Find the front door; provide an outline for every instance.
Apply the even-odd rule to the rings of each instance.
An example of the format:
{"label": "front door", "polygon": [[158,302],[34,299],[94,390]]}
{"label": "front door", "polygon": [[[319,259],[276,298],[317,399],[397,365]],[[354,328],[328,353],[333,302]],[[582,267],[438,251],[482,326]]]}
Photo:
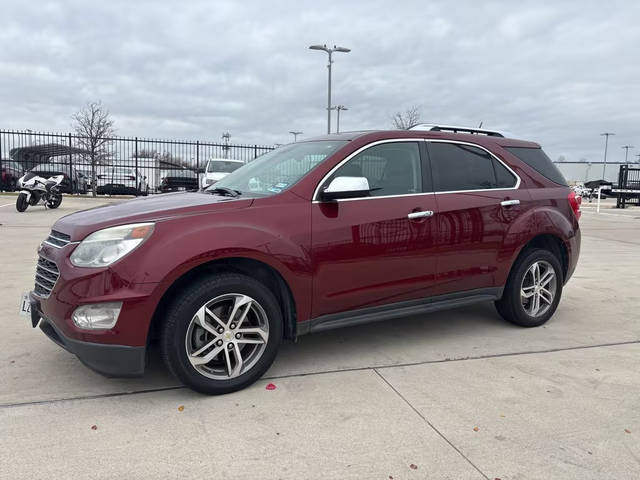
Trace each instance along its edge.
{"label": "front door", "polygon": [[321,188],[337,176],[366,177],[372,190],[369,196],[327,202],[315,201],[312,206],[312,255],[314,270],[312,317],[425,297],[429,296],[436,277],[436,263],[433,250],[436,233],[436,202],[431,187],[431,180],[423,166],[424,143],[420,141],[394,141],[377,144],[367,148],[346,161],[322,183]]}

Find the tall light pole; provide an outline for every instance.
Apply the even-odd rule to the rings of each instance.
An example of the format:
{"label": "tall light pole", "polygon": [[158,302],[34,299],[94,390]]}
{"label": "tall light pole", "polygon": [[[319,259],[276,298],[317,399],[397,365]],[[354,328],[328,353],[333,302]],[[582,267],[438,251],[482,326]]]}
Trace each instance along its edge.
{"label": "tall light pole", "polygon": [[634,148],[634,147],[630,145],[626,145],[621,147],[624,149],[625,149],[625,164],[628,163],[628,152],[630,148]]}
{"label": "tall light pole", "polygon": [[305,132],[299,131],[290,131],[288,132],[294,136],[294,143],[297,142],[297,136],[302,134]]}
{"label": "tall light pole", "polygon": [[309,47],[309,49],[316,50],[320,50],[325,51],[328,55],[328,93],[327,116],[327,134],[331,134],[331,98],[332,58],[332,53],[337,52],[347,53],[351,51],[350,49],[343,47],[334,46],[333,48],[329,48],[326,44],[323,45],[313,45]]}
{"label": "tall light pole", "polygon": [[221,137],[224,142],[223,148],[224,154],[224,158],[227,159],[228,157],[230,147],[229,144],[231,136],[229,132],[224,132]]}
{"label": "tall light pole", "polygon": [[340,112],[342,111],[346,111],[349,109],[348,108],[342,105],[338,105],[336,106],[331,108],[331,110],[336,110],[337,114],[337,120],[336,133],[340,133]]}
{"label": "tall light pole", "polygon": [[605,136],[605,146],[604,155],[603,174],[603,178],[601,179],[605,180],[606,163],[607,159],[608,138],[611,136],[615,135],[615,133],[607,132],[601,134],[601,136]]}

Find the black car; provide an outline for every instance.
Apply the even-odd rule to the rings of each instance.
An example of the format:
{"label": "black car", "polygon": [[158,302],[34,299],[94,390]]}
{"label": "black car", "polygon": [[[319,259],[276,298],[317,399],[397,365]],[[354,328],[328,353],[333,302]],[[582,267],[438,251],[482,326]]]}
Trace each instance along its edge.
{"label": "black car", "polygon": [[1,165],[0,170],[0,190],[16,191],[18,179],[24,175],[24,168],[18,163],[11,160],[2,159],[0,162]]}
{"label": "black car", "polygon": [[177,191],[183,191],[198,190],[198,179],[195,171],[187,169],[172,169],[168,170],[162,170],[161,175],[160,184],[158,190],[163,193]]}

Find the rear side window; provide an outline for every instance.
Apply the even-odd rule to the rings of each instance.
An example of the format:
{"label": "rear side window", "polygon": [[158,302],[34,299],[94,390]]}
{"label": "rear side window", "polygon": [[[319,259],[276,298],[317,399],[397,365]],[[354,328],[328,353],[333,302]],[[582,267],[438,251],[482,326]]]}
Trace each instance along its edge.
{"label": "rear side window", "polygon": [[541,148],[509,147],[505,147],[508,151],[537,171],[539,173],[550,180],[561,185],[567,185],[566,179]]}
{"label": "rear side window", "polygon": [[432,142],[429,146],[429,152],[433,173],[435,191],[440,192],[475,190],[498,188],[511,188],[515,186],[517,180],[513,174],[487,152],[479,148],[467,145],[437,142]]}

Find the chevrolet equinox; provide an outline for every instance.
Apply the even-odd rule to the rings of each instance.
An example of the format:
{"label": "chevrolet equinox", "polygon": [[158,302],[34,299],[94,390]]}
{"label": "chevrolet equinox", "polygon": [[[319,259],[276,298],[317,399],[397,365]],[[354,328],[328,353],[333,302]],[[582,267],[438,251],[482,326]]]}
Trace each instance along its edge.
{"label": "chevrolet equinox", "polygon": [[29,297],[32,324],[91,368],[108,376],[139,376],[144,372],[149,345],[157,342],[167,368],[182,382],[200,393],[221,394],[244,388],[261,377],[273,362],[281,342],[309,333],[493,300],[501,317],[524,328],[542,325],[555,313],[564,287],[576,267],[580,246],[580,201],[537,143],[506,138],[494,131],[425,125],[407,131],[354,132],[330,135],[283,146],[258,158],[201,191],[156,195],[74,213],[58,220],[39,248],[35,286]]}

